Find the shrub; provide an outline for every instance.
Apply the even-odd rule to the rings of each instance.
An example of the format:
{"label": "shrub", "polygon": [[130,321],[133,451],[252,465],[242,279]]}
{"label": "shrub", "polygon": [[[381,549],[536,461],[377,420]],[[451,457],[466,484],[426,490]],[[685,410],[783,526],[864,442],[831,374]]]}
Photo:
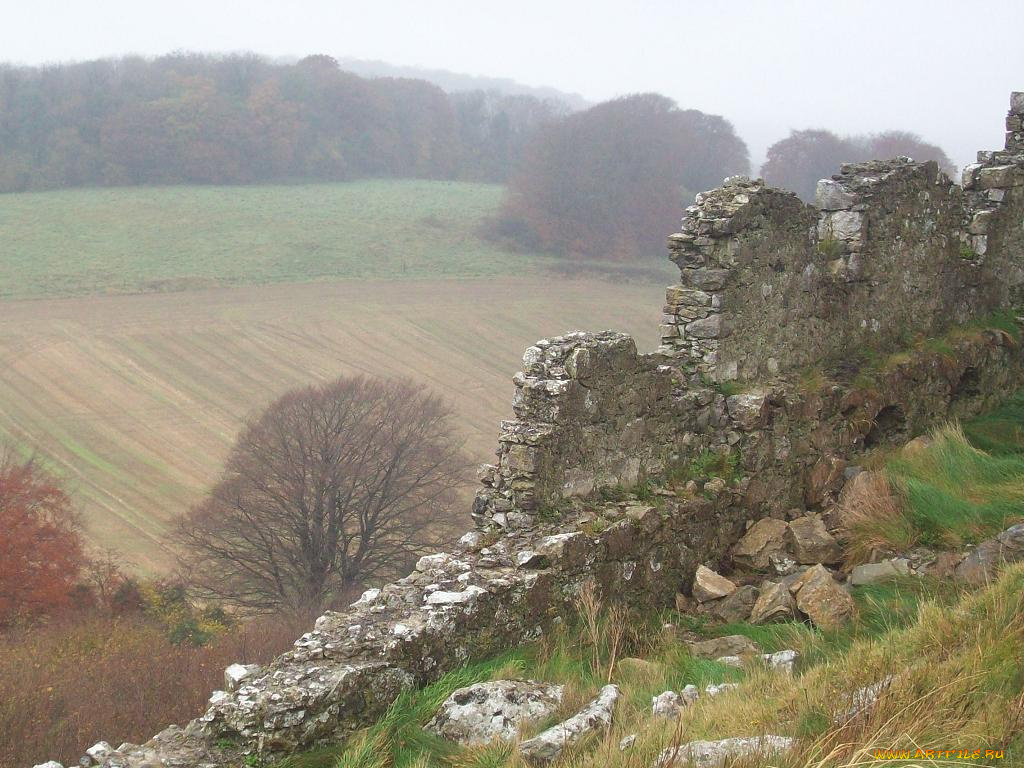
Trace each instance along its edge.
{"label": "shrub", "polygon": [[230,630],[202,646],[169,640],[166,627],[152,617],[136,614],[111,618],[95,615],[76,621],[58,621],[0,636],[0,766],[27,766],[53,759],[73,765],[89,746],[101,739],[117,744],[123,741],[141,743],[171,723],[183,723],[201,713],[211,692],[223,686],[223,668],[232,663],[265,663],[287,648],[307,628],[279,619],[266,619]]}

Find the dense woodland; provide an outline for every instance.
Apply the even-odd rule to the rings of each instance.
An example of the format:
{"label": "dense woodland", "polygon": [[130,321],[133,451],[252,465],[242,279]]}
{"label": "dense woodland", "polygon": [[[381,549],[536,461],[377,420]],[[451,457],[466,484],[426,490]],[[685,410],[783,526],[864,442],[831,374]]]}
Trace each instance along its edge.
{"label": "dense woodland", "polygon": [[[577,112],[560,100],[482,90],[447,92],[424,80],[409,78],[365,78],[343,70],[331,56],[313,55],[292,64],[275,63],[251,54],[224,56],[177,54],[154,59],[134,57],[34,68],[0,66],[0,192],[91,186],[282,183],[380,178],[446,179],[509,184],[509,198],[491,234],[513,246],[576,258],[632,261],[662,258],[664,234],[674,230],[679,212],[697,191],[716,187],[726,175],[751,172],[747,147],[725,118],[681,107],[658,93],[627,96]],[[894,130],[871,136],[841,137],[824,130],[800,130],[772,145],[762,172],[768,181],[812,200],[816,181],[837,171],[839,163],[908,154],[918,160],[935,159],[948,171],[953,167],[944,151],[913,134]]]}
{"label": "dense woodland", "polygon": [[294,64],[273,64],[252,54],[228,56],[175,55],[154,59],[128,58],[37,68],[0,67],[0,192],[75,186],[194,183],[225,184],[311,180],[334,181],[365,177],[462,178],[503,182],[531,131],[563,114],[565,107],[553,101],[481,91],[449,95],[423,80],[386,78],[367,79],[341,70],[330,56],[310,56]]}
{"label": "dense woodland", "polygon": [[498,229],[525,244],[572,256],[630,261],[663,257],[665,235],[675,230],[681,209],[691,202],[695,192],[717,186],[726,175],[749,173],[748,150],[727,119],[693,110],[680,109],[671,99],[651,93],[619,98],[569,116],[542,129],[525,150],[523,160],[510,180],[510,194]]}

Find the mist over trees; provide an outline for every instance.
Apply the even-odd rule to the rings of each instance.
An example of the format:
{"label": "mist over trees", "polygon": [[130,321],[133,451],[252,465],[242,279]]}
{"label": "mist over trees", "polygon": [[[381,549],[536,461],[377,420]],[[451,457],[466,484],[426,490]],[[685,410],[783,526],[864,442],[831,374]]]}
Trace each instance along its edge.
{"label": "mist over trees", "polygon": [[902,131],[888,131],[877,134],[841,137],[827,130],[812,129],[791,131],[790,136],[775,143],[768,149],[766,162],[761,169],[761,174],[768,183],[795,192],[806,202],[814,202],[817,180],[831,178],[843,163],[908,156],[917,161],[935,160],[947,174],[955,174],[956,168],[941,147],[925,142],[919,135]]}
{"label": "mist over trees", "polygon": [[474,92],[452,96],[422,80],[391,78],[367,79],[341,70],[334,59],[320,54],[292,64],[274,64],[254,55],[212,56],[190,54],[148,59],[135,57],[38,68],[0,67],[0,192],[77,186],[190,183],[225,184],[311,180],[330,181],[375,177],[504,180],[515,163],[528,133],[562,114],[566,107],[533,97]]}
{"label": "mist over trees", "polygon": [[510,194],[497,226],[498,233],[529,247],[539,247],[572,257],[630,261],[663,257],[665,235],[677,226],[679,213],[697,191],[717,186],[725,176],[750,172],[747,148],[726,119],[694,110],[681,110],[672,100],[657,94],[638,94],[603,103],[554,123],[539,131],[525,150],[522,164],[510,180]]}

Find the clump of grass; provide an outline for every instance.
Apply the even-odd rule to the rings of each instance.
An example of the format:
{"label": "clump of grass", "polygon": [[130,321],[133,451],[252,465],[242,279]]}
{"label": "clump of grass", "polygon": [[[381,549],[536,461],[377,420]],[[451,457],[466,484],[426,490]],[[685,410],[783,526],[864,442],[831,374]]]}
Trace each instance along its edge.
{"label": "clump of grass", "polygon": [[994,455],[1024,453],[1024,389],[1016,393],[1000,407],[964,423],[963,432],[973,446]]}
{"label": "clump of grass", "polygon": [[936,431],[928,448],[911,453],[904,452],[890,462],[887,472],[893,485],[904,501],[903,507],[919,541],[930,546],[954,548],[990,536],[1024,518],[1024,456],[1014,455],[993,456],[972,446],[958,425],[950,425]]}
{"label": "clump of grass", "polygon": [[865,562],[873,549],[905,550],[917,544],[940,548],[957,548],[993,535],[1024,518],[1024,454],[993,455],[974,447],[957,424],[935,430],[927,447],[893,454],[886,462],[884,471],[867,473],[856,478],[844,495],[841,510],[842,528],[850,562]]}
{"label": "clump of grass", "polygon": [[856,476],[845,489],[840,504],[840,517],[847,561],[851,563],[868,562],[874,549],[890,549],[903,550],[912,546],[915,536],[911,523],[904,513],[901,500],[897,497],[884,471],[868,471]]}
{"label": "clump of grass", "polygon": [[688,461],[679,461],[669,468],[665,476],[666,484],[672,487],[679,487],[691,480],[704,481],[714,478],[720,478],[731,484],[740,478],[740,453],[736,451],[720,452],[706,449],[702,449]]}

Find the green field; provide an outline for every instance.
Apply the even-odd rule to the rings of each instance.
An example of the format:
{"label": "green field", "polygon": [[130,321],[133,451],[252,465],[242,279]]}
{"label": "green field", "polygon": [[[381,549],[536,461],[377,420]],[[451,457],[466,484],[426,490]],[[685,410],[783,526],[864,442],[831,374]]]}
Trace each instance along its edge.
{"label": "green field", "polygon": [[553,258],[504,252],[478,235],[483,220],[497,209],[503,191],[495,186],[402,181],[310,186],[88,190],[0,196],[0,295],[16,298],[0,299],[0,438],[41,453],[68,481],[94,544],[120,549],[144,571],[161,571],[171,563],[165,544],[166,527],[210,487],[245,416],[289,388],[349,373],[409,377],[429,384],[455,403],[459,430],[474,461],[491,461],[500,419],[510,417],[511,378],[526,346],[541,337],[576,329],[618,329],[634,333],[641,348],[655,347],[664,285],[672,280],[669,266],[640,282],[557,275]]}
{"label": "green field", "polygon": [[342,279],[430,279],[535,274],[556,262],[550,257],[508,252],[481,236],[482,224],[497,210],[505,190],[497,185],[419,181],[364,181],[351,183],[284,186],[83,189],[0,196],[0,297],[30,297],[179,290],[185,288]]}

